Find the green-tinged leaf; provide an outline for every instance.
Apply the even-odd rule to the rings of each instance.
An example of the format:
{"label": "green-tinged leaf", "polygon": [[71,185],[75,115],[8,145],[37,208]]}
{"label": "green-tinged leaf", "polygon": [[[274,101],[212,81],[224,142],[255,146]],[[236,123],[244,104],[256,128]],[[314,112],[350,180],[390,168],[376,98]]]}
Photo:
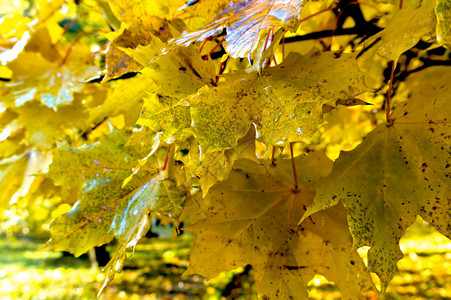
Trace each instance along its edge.
{"label": "green-tinged leaf", "polygon": [[205,85],[210,85],[214,84],[216,79],[214,65],[211,61],[204,61],[196,48],[177,47],[162,55],[149,66],[157,74],[152,78],[158,86],[157,93],[161,95],[170,96],[182,99],[188,95],[197,92],[199,88]]}
{"label": "green-tinged leaf", "polygon": [[164,172],[157,173],[155,162],[146,164],[147,169],[142,169],[126,186],[122,187],[123,180],[131,173],[131,168],[138,163],[138,159],[131,149],[123,147],[129,136],[121,132],[113,132],[110,136],[106,136],[96,143],[78,148],[63,148],[56,153],[48,175],[59,185],[75,187],[79,188],[79,200],[67,214],[54,220],[50,228],[52,237],[42,249],[49,249],[70,251],[78,256],[95,246],[101,245],[109,242],[115,237],[118,241],[118,246],[114,256],[106,268],[107,276],[105,284],[112,280],[115,272],[120,271],[125,255],[125,250],[136,245],[138,241],[149,229],[148,215],[152,212],[162,214],[177,220],[181,213],[184,200],[184,193],[180,192],[173,181],[168,179]]}
{"label": "green-tinged leaf", "polygon": [[167,139],[177,134],[178,135],[182,134],[182,140],[183,138],[183,134],[182,130],[190,127],[191,118],[189,108],[186,104],[180,102],[177,98],[171,97],[164,97],[155,93],[144,99],[144,103],[140,118],[137,120],[137,124],[145,126],[156,132],[163,131],[163,139]]}
{"label": "green-tinged leaf", "polygon": [[437,2],[435,10],[437,18],[437,30],[436,28],[437,36],[437,41],[441,44],[446,45],[449,49],[451,46],[451,2],[448,0],[437,0]]}
{"label": "green-tinged leaf", "polygon": [[363,143],[350,152],[342,152],[330,175],[317,185],[318,192],[314,202],[308,209],[304,218],[336,204],[341,200],[348,210],[348,220],[354,240],[354,247],[369,246],[369,268],[381,278],[384,290],[397,271],[397,261],[403,257],[398,245],[399,240],[404,230],[414,222],[416,215],[420,215],[446,236],[451,237],[450,191],[451,181],[451,109],[449,102],[450,87],[448,83],[451,72],[449,67],[430,68],[423,73],[416,74],[407,80],[412,88],[410,98],[395,109],[388,124],[382,124],[369,134]]}
{"label": "green-tinged leaf", "polygon": [[127,206],[117,211],[111,224],[109,231],[114,233],[115,238],[118,240],[119,244],[114,255],[105,268],[106,278],[103,286],[99,293],[100,295],[103,289],[114,277],[115,273],[121,271],[126,256],[125,252],[127,248],[134,248],[140,238],[144,236],[150,228],[149,214],[153,212],[161,214],[177,220],[181,214],[186,195],[178,190],[174,181],[166,179],[166,173],[160,173],[142,186],[127,199]]}
{"label": "green-tinged leaf", "polygon": [[340,59],[336,59],[330,54],[313,52],[305,56],[293,53],[289,55],[283,63],[276,67],[265,70],[260,75],[256,73],[236,73],[224,84],[217,87],[204,87],[190,99],[191,113],[193,124],[194,134],[205,152],[219,151],[236,147],[237,141],[247,133],[252,123],[256,124],[258,136],[265,144],[274,145],[285,145],[291,142],[308,140],[322,123],[322,104],[340,99],[349,99],[364,91],[363,74],[357,66],[355,55],[345,53]]}
{"label": "green-tinged leaf", "polygon": [[187,46],[196,41],[202,41],[211,36],[217,35],[224,29],[226,29],[225,46],[228,53],[232,58],[245,57],[249,54],[252,54],[256,48],[260,37],[260,31],[269,28],[282,28],[292,31],[296,31],[298,24],[298,19],[302,5],[303,0],[273,0],[269,1],[263,0],[253,0],[249,1],[243,1],[233,2],[218,15],[204,28],[198,31],[181,36],[174,41],[177,44]]}
{"label": "green-tinged leaf", "polygon": [[78,256],[94,246],[98,246],[109,242],[114,236],[114,232],[109,232],[116,213],[125,208],[133,193],[139,191],[140,186],[146,183],[157,172],[156,168],[134,175],[141,180],[135,180],[121,190],[122,181],[132,173],[132,169],[138,162],[138,157],[132,152],[123,147],[128,136],[122,132],[113,132],[112,135],[104,137],[95,143],[77,148],[61,147],[55,154],[49,171],[49,175],[57,185],[79,188],[79,200],[68,214],[57,219],[53,222],[51,228],[52,238],[46,247],[58,250],[62,249],[69,251]]}
{"label": "green-tinged leaf", "polygon": [[[214,186],[207,195],[203,205],[208,205],[209,209],[206,219],[197,222],[188,229],[196,235],[195,245],[190,253],[190,266],[186,274],[198,274],[210,278],[225,270],[230,270],[250,263],[254,269],[257,288],[260,295],[265,295],[271,299],[305,299],[307,295],[306,283],[316,274],[321,274],[338,284],[344,298],[358,298],[362,291],[372,287],[370,276],[356,251],[351,251],[352,240],[346,225],[345,210],[340,206],[313,216],[300,225],[296,226],[304,211],[305,207],[311,203],[315,193],[313,188],[303,186],[295,191],[291,182],[281,181],[268,174],[255,174],[234,170],[227,180]],[[316,164],[317,158],[312,159],[316,162],[311,163],[309,157],[298,160],[297,168],[302,169],[302,162],[312,166]],[[289,163],[281,162],[275,168],[284,168]],[[281,170],[275,174],[290,172]],[[301,182],[309,181],[301,177]]]}

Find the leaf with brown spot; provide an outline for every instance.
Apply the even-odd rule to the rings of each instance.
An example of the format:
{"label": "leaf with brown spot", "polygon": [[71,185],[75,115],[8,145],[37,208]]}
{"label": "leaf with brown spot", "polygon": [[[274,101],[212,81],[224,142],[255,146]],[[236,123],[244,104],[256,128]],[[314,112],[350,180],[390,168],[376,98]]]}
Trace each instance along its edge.
{"label": "leaf with brown spot", "polygon": [[348,210],[348,220],[354,240],[354,247],[369,246],[369,268],[381,278],[384,291],[397,271],[397,261],[403,257],[398,245],[404,230],[413,223],[418,215],[433,225],[447,237],[451,237],[451,216],[450,212],[451,196],[451,121],[451,108],[449,104],[451,67],[433,67],[409,77],[407,81],[411,90],[410,99],[398,105],[392,114],[390,123],[381,125],[368,135],[364,142],[351,151],[341,153],[330,175],[317,185],[317,194],[314,202],[308,209],[303,219],[329,207],[334,206],[341,200]]}
{"label": "leaf with brown spot", "polygon": [[[207,218],[197,222],[188,229],[196,235],[196,241],[190,253],[190,266],[186,274],[198,274],[210,278],[225,270],[231,270],[249,263],[255,270],[255,279],[259,294],[268,296],[272,299],[285,299],[289,297],[296,299],[305,299],[307,295],[306,284],[317,273],[337,283],[344,297],[351,298],[359,298],[362,291],[372,287],[370,276],[356,251],[351,251],[352,241],[346,225],[346,214],[343,207],[336,207],[313,216],[299,226],[295,226],[304,212],[304,208],[312,202],[315,193],[313,187],[303,186],[296,192],[291,182],[281,181],[268,174],[254,174],[234,169],[227,180],[211,188],[203,204],[209,206]],[[329,172],[332,162],[323,156],[324,162],[317,165],[323,169],[314,171],[323,174]],[[310,156],[298,158],[297,168],[302,169],[302,161],[312,166],[317,164],[318,158],[309,163]],[[275,169],[284,168],[288,163],[281,162]],[[288,173],[291,169],[291,163],[288,170],[282,170],[276,173]],[[301,176],[300,182],[309,181]]]}
{"label": "leaf with brown spot", "polygon": [[265,69],[261,74],[255,73],[235,73],[226,78],[226,82],[215,87],[203,87],[189,99],[194,135],[205,152],[218,151],[235,148],[238,140],[247,133],[252,123],[256,124],[257,138],[268,145],[287,146],[290,142],[307,141],[320,126],[323,122],[322,117],[322,108],[323,104],[340,99],[352,98],[368,89],[363,84],[363,75],[356,62],[355,54],[343,54],[340,59],[334,58],[332,54],[313,51],[306,55],[291,53],[284,62],[276,67]]}

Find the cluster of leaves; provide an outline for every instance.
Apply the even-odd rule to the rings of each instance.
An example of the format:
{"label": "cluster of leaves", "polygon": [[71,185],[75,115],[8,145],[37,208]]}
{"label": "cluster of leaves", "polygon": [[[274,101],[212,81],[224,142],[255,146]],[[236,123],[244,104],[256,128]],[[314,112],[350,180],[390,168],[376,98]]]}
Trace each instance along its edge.
{"label": "cluster of leaves", "polygon": [[[365,290],[376,290],[370,275],[371,271],[380,278],[382,294],[397,271],[397,262],[402,256],[398,240],[419,215],[450,238],[451,126],[449,47],[451,43],[450,22],[451,8],[447,0],[296,1],[280,0],[217,1],[145,0],[109,1],[105,0],[59,1],[36,0],[26,9],[2,15],[0,26],[1,130],[0,153],[1,178],[0,209],[44,199],[73,205],[70,211],[58,209],[50,229],[52,237],[43,249],[65,250],[79,255],[94,247],[117,239],[117,249],[106,269],[106,285],[122,267],[128,250],[149,230],[151,213],[167,221],[191,223],[187,229],[196,235],[187,273],[211,278],[223,271],[250,264],[254,269],[258,292],[264,299],[307,299],[307,282],[317,273],[336,283],[344,298],[359,298]],[[370,246],[367,267],[356,252],[361,246]]]}

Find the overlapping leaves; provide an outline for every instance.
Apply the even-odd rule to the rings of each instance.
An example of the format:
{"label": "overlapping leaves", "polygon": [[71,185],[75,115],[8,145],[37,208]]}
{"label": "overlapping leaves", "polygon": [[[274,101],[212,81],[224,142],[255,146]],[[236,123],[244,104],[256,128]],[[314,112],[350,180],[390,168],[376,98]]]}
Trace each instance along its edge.
{"label": "overlapping leaves", "polygon": [[[306,284],[316,274],[322,274],[337,283],[344,297],[357,298],[364,289],[372,288],[371,280],[362,261],[356,252],[351,251],[351,237],[346,226],[346,214],[343,207],[335,207],[330,210],[316,214],[299,226],[295,225],[313,199],[315,192],[312,186],[318,179],[326,175],[330,170],[332,163],[325,155],[315,154],[296,158],[296,165],[299,170],[304,170],[304,166],[308,166],[310,172],[302,172],[299,178],[300,188],[295,190],[292,176],[291,161],[277,161],[277,166],[267,163],[268,170],[262,174],[251,173],[247,170],[233,170],[228,179],[210,189],[205,202],[209,212],[206,219],[199,221],[189,228],[196,236],[195,244],[190,253],[190,265],[187,274],[195,273],[210,278],[225,270],[230,270],[250,263],[255,270],[256,283],[259,294],[270,299],[304,299],[308,297]],[[357,284],[352,286],[348,284],[349,279]]]}
{"label": "overlapping leaves", "polygon": [[355,247],[371,246],[369,253],[369,269],[378,274],[382,281],[384,290],[397,271],[396,263],[402,256],[398,243],[405,229],[412,224],[418,214],[446,236],[451,237],[451,216],[450,212],[451,196],[451,130],[449,98],[450,88],[447,82],[451,72],[449,67],[431,69],[410,78],[407,82],[413,87],[409,99],[398,106],[391,116],[391,122],[382,124],[369,134],[364,142],[351,152],[342,152],[330,175],[318,184],[318,192],[314,202],[308,209],[304,219],[318,211],[332,206],[342,201],[348,210],[348,219]]}
{"label": "overlapping leaves", "polygon": [[50,230],[53,238],[42,249],[49,249],[70,251],[77,256],[85,252],[89,249],[109,242],[115,237],[118,242],[118,246],[112,259],[106,268],[107,276],[105,284],[113,278],[115,272],[119,271],[126,257],[125,250],[134,246],[150,227],[148,216],[150,212],[159,213],[177,219],[181,212],[184,200],[184,193],[178,190],[174,181],[167,179],[167,175],[163,172],[158,172],[159,167],[155,158],[147,164],[147,168],[136,174],[130,182],[123,187],[124,180],[129,176],[132,169],[138,162],[138,156],[132,149],[123,147],[129,137],[125,133],[118,131],[101,139],[98,143],[78,148],[62,148],[55,154],[53,163],[50,167],[49,175],[57,184],[79,189],[79,200],[67,214],[56,219],[52,224]]}
{"label": "overlapping leaves", "polygon": [[231,57],[245,57],[256,49],[260,36],[261,31],[268,28],[283,28],[287,30],[295,31],[298,25],[298,19],[303,1],[301,0],[273,0],[269,1],[263,0],[253,0],[249,1],[241,1],[233,2],[225,9],[212,21],[202,29],[196,32],[186,34],[176,39],[174,43],[187,46],[193,42],[198,41],[202,41],[211,36],[217,35],[224,29],[226,29],[225,46],[228,52]]}
{"label": "overlapping leaves", "polygon": [[[5,85],[3,100],[6,105],[15,107],[20,106],[35,99],[44,105],[55,110],[60,107],[72,104],[74,97],[74,93],[82,91],[84,87],[83,83],[88,77],[92,76],[97,72],[98,68],[94,66],[83,68],[78,68],[74,65],[68,66],[60,66],[56,63],[52,63],[43,58],[40,53],[32,52],[23,52],[14,62],[9,65],[13,72],[14,76],[14,82]],[[23,69],[24,64],[34,69],[31,72],[27,69]]]}
{"label": "overlapping leaves", "polygon": [[204,87],[190,99],[191,112],[194,134],[202,148],[205,152],[219,151],[236,147],[237,141],[247,133],[251,124],[255,123],[257,128],[258,136],[264,143],[272,145],[285,145],[291,142],[307,141],[322,123],[322,108],[323,104],[341,99],[351,99],[366,89],[363,80],[363,73],[359,69],[356,62],[355,55],[343,55],[340,59],[336,59],[330,54],[313,52],[305,56],[293,53],[279,66],[265,70],[261,74],[253,73],[245,73],[235,74],[224,84],[214,87]]}
{"label": "overlapping leaves", "polygon": [[[7,206],[37,187],[49,153],[55,154],[48,176],[64,190],[78,190],[78,201],[69,213],[56,219],[51,227],[52,238],[45,247],[80,254],[92,247],[117,239],[118,247],[107,269],[107,284],[122,266],[127,248],[133,247],[149,228],[149,213],[154,212],[178,219],[183,206],[186,191],[190,191],[197,204],[184,212],[188,215],[200,205],[192,220],[198,220],[191,230],[198,236],[191,255],[190,272],[212,277],[219,272],[250,264],[255,268],[257,287],[260,295],[273,299],[296,298],[304,299],[308,296],[305,286],[314,274],[322,274],[337,283],[344,297],[358,298],[362,290],[372,286],[367,270],[355,251],[359,246],[370,245],[369,266],[383,281],[383,290],[396,271],[396,262],[402,255],[398,246],[400,236],[418,214],[450,237],[450,117],[448,79],[451,74],[447,68],[420,70],[436,63],[413,58],[406,74],[413,74],[394,88],[408,100],[397,107],[388,123],[380,125],[354,151],[341,154],[329,176],[332,163],[317,151],[295,159],[300,188],[294,188],[291,161],[276,158],[275,164],[257,159],[255,140],[281,147],[299,141],[297,151],[317,149],[307,142],[323,123],[322,114],[340,104],[365,104],[354,97],[367,91],[355,54],[334,55],[327,53],[291,54],[277,67],[254,71],[277,51],[278,43],[286,31],[296,29],[302,1],[190,1],[184,6],[185,1],[95,0],[108,24],[110,45],[103,58],[95,64],[89,43],[80,38],[74,45],[58,44],[65,34],[57,19],[64,1],[49,2],[38,9],[39,26],[33,27],[28,18],[21,19],[19,27],[14,31],[11,21],[1,21],[3,35],[0,47],[20,55],[1,68],[1,85],[0,148],[1,206]],[[445,0],[403,1],[403,8],[389,4],[393,11],[379,23],[387,21],[385,29],[367,40],[369,65],[395,60],[425,37],[431,42],[449,45],[449,5]],[[227,75],[217,84],[216,76],[220,63],[226,63],[225,72],[246,66],[232,60],[204,61],[195,47],[166,47],[166,41],[185,29],[212,20],[205,28],[179,37],[174,43],[186,45],[225,32],[225,48],[231,58],[250,56],[256,64],[245,71]],[[96,140],[111,117],[124,118],[123,130]],[[88,83],[84,80],[98,70],[97,64],[106,68],[103,83]],[[311,17],[310,31],[321,30],[326,25]],[[168,170],[160,171],[169,143],[172,148],[167,152]],[[376,125],[379,109],[375,107],[367,119],[373,118]],[[43,152],[42,160],[31,159],[37,152],[33,147]],[[83,147],[70,147],[57,143],[64,140]],[[382,71],[374,74],[372,78],[383,81]],[[353,8],[364,7],[363,3],[352,2]],[[352,139],[352,146],[359,142],[360,134]],[[293,43],[288,49],[303,52]],[[175,12],[182,6],[187,14]],[[361,119],[351,123],[364,126]],[[326,132],[322,144],[329,143]],[[367,85],[380,87],[367,79]],[[266,152],[259,143],[259,154]],[[348,210],[337,204],[340,199]],[[339,25],[341,10],[335,21]],[[420,69],[409,69],[424,63]]]}

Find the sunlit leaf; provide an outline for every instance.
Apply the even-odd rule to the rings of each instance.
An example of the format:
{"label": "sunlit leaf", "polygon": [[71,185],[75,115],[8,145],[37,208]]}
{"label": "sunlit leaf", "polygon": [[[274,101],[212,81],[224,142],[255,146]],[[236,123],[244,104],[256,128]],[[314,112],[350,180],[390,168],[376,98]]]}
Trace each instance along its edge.
{"label": "sunlit leaf", "polygon": [[217,87],[204,87],[190,99],[191,113],[193,122],[194,134],[204,151],[208,152],[234,148],[238,140],[247,133],[252,122],[256,124],[258,136],[264,143],[272,145],[285,145],[291,142],[308,140],[322,123],[322,105],[330,101],[352,98],[366,89],[362,81],[363,75],[356,63],[354,55],[344,55],[339,59],[334,59],[332,55],[313,52],[305,56],[292,54],[279,66],[265,70],[260,75],[256,73],[234,75],[224,84]]}
{"label": "sunlit leaf", "polygon": [[47,157],[35,150],[29,150],[21,156],[15,156],[0,161],[0,210],[6,209],[20,200],[20,198],[25,196],[32,191],[33,186],[39,185],[39,182],[43,180],[39,173],[43,173],[48,165],[49,161]]}
{"label": "sunlit leaf", "polygon": [[134,49],[144,46],[152,46],[152,51],[146,51],[146,55],[145,59],[149,61],[157,56],[161,51],[163,45],[161,41],[165,41],[170,37],[170,33],[168,25],[166,21],[160,18],[153,16],[140,16],[132,21],[131,25],[123,25],[118,32],[110,33],[114,37],[106,52],[106,75],[104,80],[115,78],[130,72],[136,72],[142,69],[147,64],[143,64],[143,59],[137,61],[127,53],[133,53]]}
{"label": "sunlit leaf", "polygon": [[287,30],[295,31],[298,24],[298,19],[302,5],[303,0],[273,0],[269,1],[259,0],[245,1],[231,2],[231,5],[225,9],[211,22],[202,30],[184,35],[175,40],[175,43],[187,46],[193,42],[198,41],[202,41],[211,36],[215,36],[224,29],[228,32],[225,38],[225,46],[228,52],[231,57],[245,57],[254,51],[259,40],[261,31],[270,27],[283,28]]}
{"label": "sunlit leaf", "polygon": [[44,59],[39,53],[33,52],[22,52],[19,57],[8,65],[13,72],[13,82],[5,85],[3,100],[8,106],[20,106],[30,101],[35,100],[39,101],[44,105],[55,110],[62,106],[71,104],[74,99],[74,93],[79,92],[84,88],[83,82],[89,77],[96,73],[98,68],[94,66],[82,68],[76,67],[73,65],[65,66],[60,66],[56,63],[52,63]]}
{"label": "sunlit leaf", "polygon": [[17,124],[20,128],[25,128],[25,135],[24,140],[28,143],[37,147],[52,147],[58,141],[67,136],[71,129],[75,128],[86,129],[89,125],[89,121],[86,113],[82,107],[78,105],[69,105],[60,107],[57,112],[53,109],[46,106],[37,101],[31,101],[13,110],[18,113]]}
{"label": "sunlit leaf", "polygon": [[[160,56],[148,66],[141,70],[139,74],[129,79],[111,81],[104,84],[109,88],[107,98],[103,104],[90,110],[89,112],[94,123],[100,122],[107,116],[115,116],[121,114],[125,114],[127,124],[133,125],[137,120],[146,96],[153,93],[160,95],[166,99],[170,99],[170,105],[161,102],[168,109],[172,109],[171,106],[176,99],[180,100],[191,94],[196,92],[201,86],[214,83],[214,68],[211,61],[203,61],[195,49],[180,47]],[[139,123],[146,125],[148,123],[160,122],[165,123],[170,126],[169,121],[163,117],[163,120],[152,120],[156,116],[150,113],[151,120],[147,121],[146,120],[147,113],[144,113]]]}
{"label": "sunlit leaf", "polygon": [[175,134],[186,128],[189,128],[191,120],[190,115],[189,108],[178,100],[177,98],[161,96],[157,94],[153,94],[143,100],[145,100],[141,115],[137,122],[137,124],[146,126],[156,132],[162,131],[164,135],[164,139],[171,137]]}
{"label": "sunlit leaf", "polygon": [[195,0],[191,0],[189,1],[184,1],[184,5],[178,8],[179,11],[186,11],[197,16],[203,17],[209,21],[215,17],[223,10],[226,5],[230,3],[228,0],[201,0],[203,1]]}

